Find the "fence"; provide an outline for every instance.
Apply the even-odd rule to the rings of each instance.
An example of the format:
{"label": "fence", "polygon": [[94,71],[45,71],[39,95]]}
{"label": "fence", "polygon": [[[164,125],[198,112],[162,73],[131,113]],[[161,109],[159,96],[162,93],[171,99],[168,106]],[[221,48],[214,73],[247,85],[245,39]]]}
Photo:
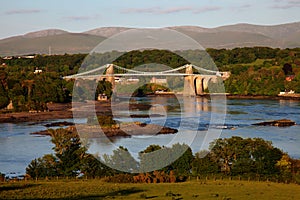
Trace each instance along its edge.
{"label": "fence", "polygon": [[[295,181],[287,181],[289,180],[282,181],[275,177],[267,178],[268,177],[263,177],[243,176],[230,176],[210,175],[205,175],[201,176],[189,176],[186,181],[206,182],[207,181],[246,181],[251,182],[249,181],[256,182],[268,182],[283,183],[290,184],[288,183],[300,184]],[[100,176],[92,177],[85,176],[81,177],[67,177],[69,176],[63,177],[57,177],[59,176],[54,177],[36,178],[32,178],[26,177],[22,179],[10,179],[8,180],[3,177],[5,176],[0,176],[0,182],[21,182],[32,181],[36,182],[49,181],[80,181],[95,180],[99,180],[107,178],[108,177],[98,177]]]}

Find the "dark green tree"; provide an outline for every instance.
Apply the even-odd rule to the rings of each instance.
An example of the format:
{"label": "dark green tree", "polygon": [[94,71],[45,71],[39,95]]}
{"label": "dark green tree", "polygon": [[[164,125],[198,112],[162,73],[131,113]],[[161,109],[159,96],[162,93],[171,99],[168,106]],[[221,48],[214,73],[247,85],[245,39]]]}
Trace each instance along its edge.
{"label": "dark green tree", "polygon": [[202,152],[198,152],[195,154],[195,158],[192,163],[192,174],[195,176],[201,176],[211,174],[215,174],[219,173],[219,168],[217,163],[212,160],[211,156],[208,151],[200,151]]}
{"label": "dark green tree", "polygon": [[280,160],[283,154],[278,148],[273,147],[271,142],[258,138],[250,139],[243,139],[239,137],[233,137],[229,138],[219,139],[212,143],[210,148],[211,150],[211,157],[213,162],[217,163],[220,171],[227,175],[257,174],[266,177],[279,173],[276,163]]}
{"label": "dark green tree", "polygon": [[134,159],[128,150],[128,149],[121,146],[118,149],[114,150],[112,155],[104,155],[104,163],[108,166],[114,169],[116,169],[116,173],[121,172],[119,173],[126,172],[134,173],[138,172],[139,167],[139,163]]}
{"label": "dark green tree", "polygon": [[26,169],[26,173],[31,176],[29,177],[36,178],[40,178],[57,176],[59,175],[57,171],[57,162],[56,158],[52,155],[50,154],[46,154],[48,155],[45,155],[41,158],[35,159],[31,161],[31,162]]}
{"label": "dark green tree", "polygon": [[80,169],[83,174],[88,177],[93,177],[93,178],[97,177],[101,177],[113,175],[114,171],[114,170],[110,168],[102,162],[101,163],[100,158],[98,159],[94,156],[90,154],[86,154],[82,160],[81,159],[81,164]]}
{"label": "dark green tree", "polygon": [[111,99],[112,91],[112,84],[110,82],[106,81],[102,80],[104,81],[99,81],[96,89],[96,93],[95,97],[97,101],[98,95],[102,95],[103,94],[107,96],[109,100],[110,97]]}
{"label": "dark green tree", "polygon": [[65,129],[59,128],[61,129],[52,130],[54,129],[49,129],[52,138],[51,139],[52,143],[56,146],[53,148],[55,152],[55,156],[57,157],[58,163],[57,168],[59,173],[64,176],[75,176],[80,172],[81,160],[84,157],[86,149],[85,148],[81,146],[80,138],[76,132],[72,132]]}

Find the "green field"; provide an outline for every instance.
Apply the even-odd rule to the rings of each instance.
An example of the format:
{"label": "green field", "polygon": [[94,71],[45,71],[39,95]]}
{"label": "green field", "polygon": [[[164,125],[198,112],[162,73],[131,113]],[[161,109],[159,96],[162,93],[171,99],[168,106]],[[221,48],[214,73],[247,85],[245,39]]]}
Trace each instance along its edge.
{"label": "green field", "polygon": [[279,199],[300,199],[300,186],[293,184],[287,184],[268,182],[263,182],[227,180],[192,181],[181,183],[144,184],[122,184],[106,183],[100,180],[61,180],[57,181],[41,181],[35,182],[33,181],[9,183],[0,183],[0,199],[165,199],[169,200],[174,199],[232,199],[254,199],[258,200],[263,199],[270,199],[274,200]]}

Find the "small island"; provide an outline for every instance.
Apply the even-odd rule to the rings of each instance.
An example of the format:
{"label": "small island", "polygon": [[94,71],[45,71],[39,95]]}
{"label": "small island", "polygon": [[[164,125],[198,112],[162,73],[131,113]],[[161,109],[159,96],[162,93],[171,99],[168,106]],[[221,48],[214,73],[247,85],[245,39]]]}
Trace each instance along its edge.
{"label": "small island", "polygon": [[[93,126],[87,125],[78,125],[69,127],[68,129],[74,131],[77,129],[81,130],[80,131],[80,135],[81,137],[90,138],[97,138],[105,136],[108,137],[126,137],[147,135],[147,136],[163,134],[174,134],[178,132],[178,130],[176,129],[171,128],[154,124],[147,124],[136,122],[132,122],[134,123],[128,123],[120,127],[101,127],[94,125]],[[104,135],[102,134],[100,133],[104,133]]]}
{"label": "small island", "polygon": [[253,124],[253,125],[262,126],[273,126],[284,127],[293,126],[297,124],[293,121],[286,119],[279,119],[281,120],[277,120],[262,122]]}
{"label": "small island", "polygon": [[[80,136],[84,137],[93,138],[104,137],[102,136],[111,137],[128,137],[140,135],[146,135],[151,136],[149,135],[170,134],[175,134],[179,130],[155,124],[148,124],[139,122],[121,123],[114,120],[112,116],[107,116],[101,115],[96,117],[98,119],[88,119],[87,124],[80,124],[72,125],[66,128],[69,132],[79,132]],[[30,134],[37,135],[44,135],[50,136],[51,134],[46,130],[35,132]]]}

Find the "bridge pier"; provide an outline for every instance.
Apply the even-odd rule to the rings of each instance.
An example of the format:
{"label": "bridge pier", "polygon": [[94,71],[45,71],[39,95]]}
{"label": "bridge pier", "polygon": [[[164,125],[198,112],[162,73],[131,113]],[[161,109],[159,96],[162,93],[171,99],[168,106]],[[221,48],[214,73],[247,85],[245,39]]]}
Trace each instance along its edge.
{"label": "bridge pier", "polygon": [[190,75],[186,75],[184,78],[184,88],[183,95],[186,96],[196,96],[195,89],[194,79],[193,72],[193,66],[191,65],[187,65],[185,74],[192,74]]}
{"label": "bridge pier", "polygon": [[213,77],[206,77],[199,75],[193,75],[193,67],[192,65],[188,65],[186,68],[186,74],[192,74],[190,75],[186,75],[184,78],[184,88],[183,95],[186,96],[193,96],[202,95],[204,94],[206,89],[208,89],[208,85],[212,78]]}
{"label": "bridge pier", "polygon": [[195,76],[194,79],[195,91],[196,95],[200,95],[204,94],[204,90],[205,90],[203,86],[204,78],[200,76]]}
{"label": "bridge pier", "polygon": [[106,70],[106,81],[110,82],[112,86],[112,89],[116,88],[115,87],[115,83],[114,70],[114,66],[113,64],[109,64]]}

